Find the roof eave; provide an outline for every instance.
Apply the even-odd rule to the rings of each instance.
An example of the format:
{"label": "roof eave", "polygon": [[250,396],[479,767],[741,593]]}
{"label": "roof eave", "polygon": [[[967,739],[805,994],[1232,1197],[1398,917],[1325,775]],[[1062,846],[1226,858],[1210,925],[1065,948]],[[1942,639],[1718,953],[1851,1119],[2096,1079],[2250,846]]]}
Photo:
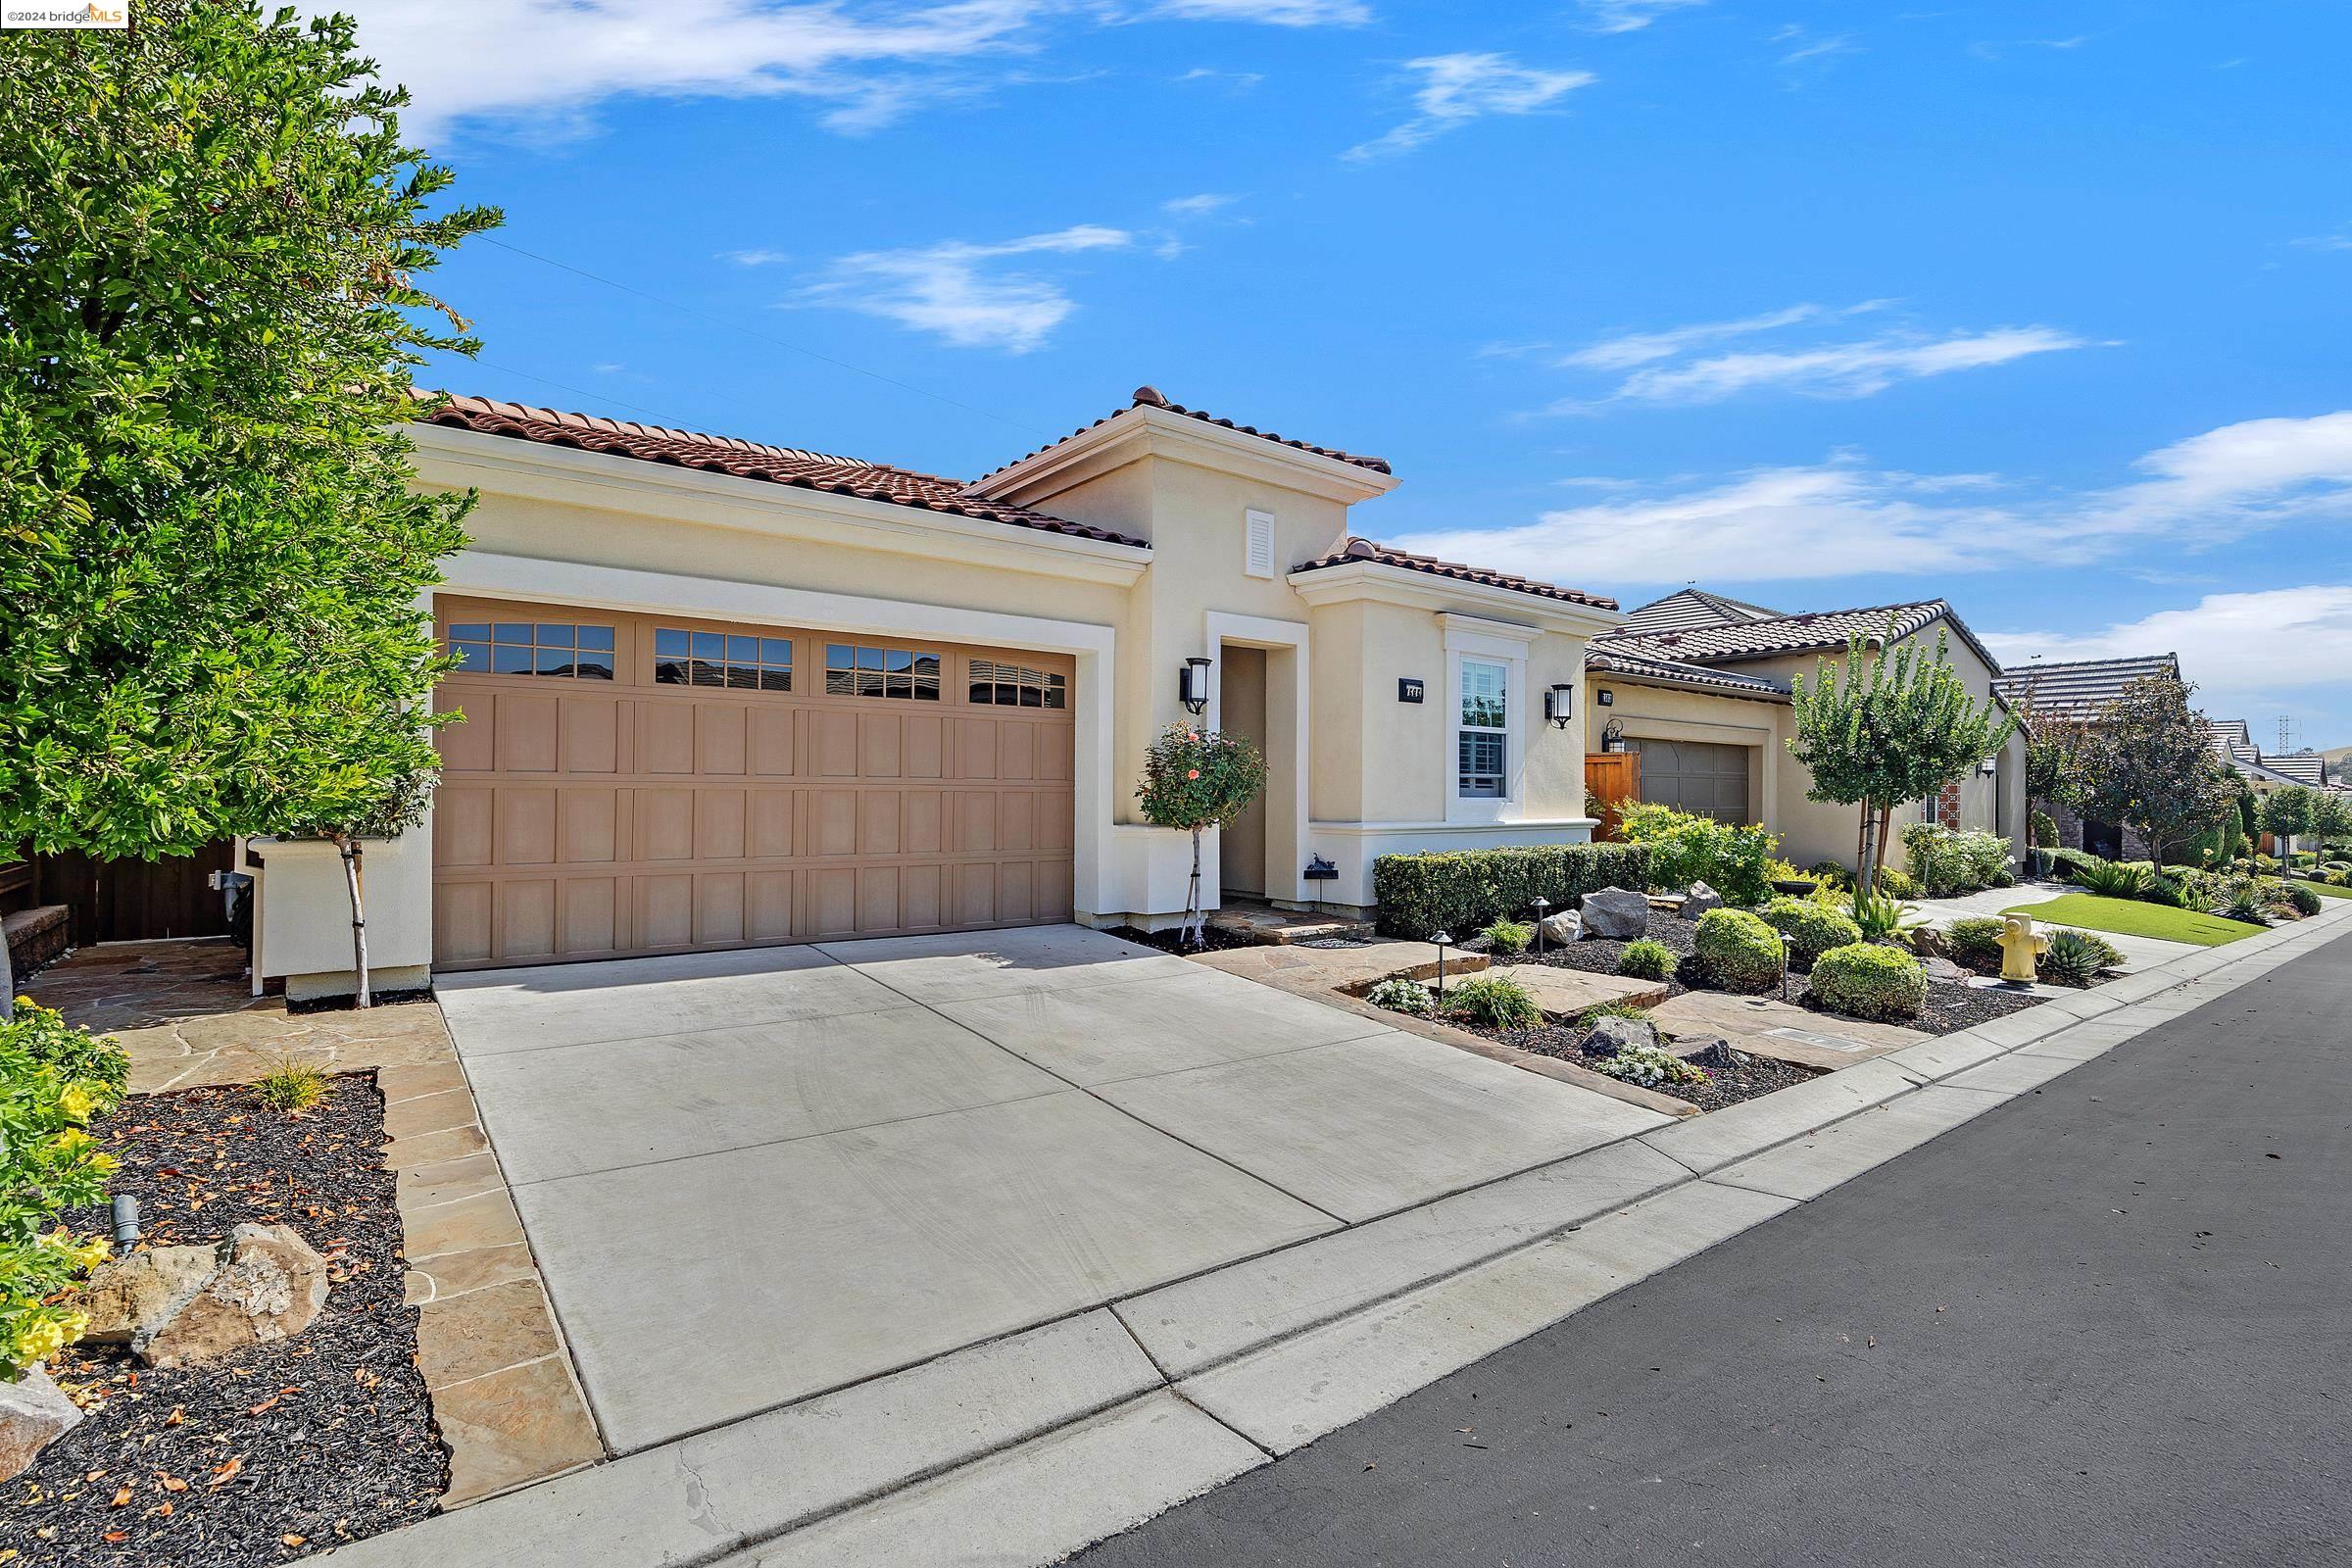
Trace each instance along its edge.
{"label": "roof eave", "polygon": [[1349,505],[1386,494],[1398,484],[1397,476],[1269,438],[1146,405],[1126,409],[965,486],[965,495],[1025,506],[1147,456],[1160,456],[1220,471],[1239,471],[1283,487]]}
{"label": "roof eave", "polygon": [[1362,598],[1441,611],[1476,606],[1503,612],[1517,618],[1553,623],[1552,629],[1590,638],[1617,628],[1623,621],[1623,612],[1370,560],[1352,560],[1329,565],[1311,565],[1292,570],[1285,579],[1309,607]]}

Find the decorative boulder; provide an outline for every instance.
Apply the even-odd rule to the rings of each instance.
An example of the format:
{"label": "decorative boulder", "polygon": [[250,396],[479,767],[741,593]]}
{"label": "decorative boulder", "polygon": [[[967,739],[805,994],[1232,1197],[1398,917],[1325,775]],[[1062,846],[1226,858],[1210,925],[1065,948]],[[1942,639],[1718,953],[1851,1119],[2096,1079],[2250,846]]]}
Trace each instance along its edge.
{"label": "decorative boulder", "polygon": [[1542,934],[1547,945],[1571,945],[1579,941],[1582,935],[1582,917],[1576,910],[1561,910],[1546,915],[1540,923]]}
{"label": "decorative boulder", "polygon": [[26,1469],[44,1446],[79,1422],[82,1412],[54,1384],[42,1369],[34,1366],[17,1383],[0,1382],[0,1482],[10,1481]]}
{"label": "decorative boulder", "polygon": [[1646,894],[1616,888],[1607,888],[1585,895],[1581,902],[1582,925],[1585,936],[1609,940],[1632,940],[1645,935],[1650,909]]}
{"label": "decorative boulder", "polygon": [[306,1329],[325,1302],[328,1287],[326,1260],[289,1227],[240,1224],[221,1245],[221,1266],[172,1319],[133,1343],[134,1349],[148,1365],[169,1368],[209,1361],[244,1346],[289,1339]]}
{"label": "decorative boulder", "polygon": [[1644,1020],[1620,1017],[1605,1017],[1596,1021],[1584,1044],[1587,1051],[1601,1054],[1615,1054],[1636,1046],[1654,1048],[1660,1046],[1660,1037],[1655,1026]]}
{"label": "decorative boulder", "polygon": [[1730,1070],[1745,1066],[1754,1059],[1750,1054],[1733,1048],[1727,1040],[1719,1038],[1697,1050],[1678,1052],[1685,1059],[1707,1069]]}
{"label": "decorative boulder", "polygon": [[329,1289],[327,1261],[290,1227],[239,1224],[219,1247],[172,1247],[135,1254],[98,1270],[76,1303],[91,1319],[85,1338],[102,1343],[126,1344],[146,1365],[171,1368],[207,1362],[245,1346],[287,1339],[304,1332],[324,1304]]}
{"label": "decorative boulder", "polygon": [[1969,972],[1948,958],[1939,956],[1925,956],[1920,959],[1922,971],[1930,983],[1965,984],[1970,977]]}
{"label": "decorative boulder", "polygon": [[1682,910],[1683,918],[1694,921],[1701,915],[1711,910],[1725,906],[1725,902],[1719,893],[1702,880],[1692,883],[1684,900]]}
{"label": "decorative boulder", "polygon": [[94,1272],[74,1305],[90,1320],[81,1339],[94,1344],[128,1345],[144,1325],[164,1323],[178,1312],[209,1281],[220,1263],[216,1247],[208,1246],[177,1246],[136,1252],[103,1265]]}

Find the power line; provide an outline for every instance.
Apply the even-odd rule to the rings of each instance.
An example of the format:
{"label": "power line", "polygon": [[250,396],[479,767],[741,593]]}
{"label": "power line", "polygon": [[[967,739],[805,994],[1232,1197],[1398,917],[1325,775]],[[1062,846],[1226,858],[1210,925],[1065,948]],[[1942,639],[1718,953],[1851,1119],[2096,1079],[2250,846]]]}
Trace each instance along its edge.
{"label": "power line", "polygon": [[479,236],[488,244],[632,296],[678,312],[882,383],[1024,431],[1032,435],[1053,438],[1054,432],[847,362],[675,300],[660,296],[489,235]]}

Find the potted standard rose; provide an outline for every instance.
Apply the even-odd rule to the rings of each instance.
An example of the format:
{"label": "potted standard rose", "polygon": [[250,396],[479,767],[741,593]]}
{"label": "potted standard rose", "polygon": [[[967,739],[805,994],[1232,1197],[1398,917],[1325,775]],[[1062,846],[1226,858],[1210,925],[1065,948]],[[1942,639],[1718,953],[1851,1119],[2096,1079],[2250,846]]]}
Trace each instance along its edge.
{"label": "potted standard rose", "polygon": [[1143,817],[1154,825],[1190,831],[1193,842],[1193,856],[1183,938],[1195,947],[1203,943],[1200,881],[1200,849],[1203,830],[1231,822],[1261,793],[1267,776],[1263,757],[1248,738],[1178,723],[1165,730],[1148,751],[1143,783],[1137,794]]}

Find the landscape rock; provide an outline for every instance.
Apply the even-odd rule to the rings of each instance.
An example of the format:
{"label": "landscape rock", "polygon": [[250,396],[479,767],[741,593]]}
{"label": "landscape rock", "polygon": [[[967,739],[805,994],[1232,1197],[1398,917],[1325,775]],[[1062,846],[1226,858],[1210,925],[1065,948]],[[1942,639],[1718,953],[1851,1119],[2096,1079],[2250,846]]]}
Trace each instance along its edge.
{"label": "landscape rock", "polygon": [[1924,960],[1932,957],[1948,958],[1953,950],[1948,932],[1937,926],[1924,925],[1911,930],[1910,939],[1913,952]]}
{"label": "landscape rock", "polygon": [[1736,1049],[1726,1040],[1719,1038],[1694,1051],[1678,1049],[1678,1054],[1703,1068],[1731,1070],[1748,1065],[1754,1058],[1748,1054]]}
{"label": "landscape rock", "polygon": [[1561,910],[1545,916],[1539,924],[1546,944],[1571,945],[1582,939],[1582,917],[1576,910]]}
{"label": "landscape rock", "polygon": [[1610,940],[1630,940],[1646,934],[1650,907],[1646,894],[1615,888],[1607,888],[1584,895],[1581,906],[1583,932],[1588,937]]}
{"label": "landscape rock", "polygon": [[82,1340],[103,1345],[128,1345],[143,1327],[160,1326],[183,1308],[214,1275],[220,1261],[213,1246],[176,1246],[136,1252],[102,1265],[92,1275],[74,1304],[89,1318]]}
{"label": "landscape rock", "polygon": [[1683,918],[1694,921],[1702,914],[1725,906],[1725,902],[1721,895],[1702,879],[1693,883],[1685,897],[1681,911]]}
{"label": "landscape rock", "polygon": [[237,1225],[221,1246],[218,1270],[167,1322],[140,1331],[132,1340],[133,1350],[149,1365],[170,1368],[208,1362],[244,1346],[289,1339],[307,1328],[326,1301],[328,1284],[326,1260],[288,1226]]}
{"label": "landscape rock", "polygon": [[26,1469],[44,1446],[79,1422],[82,1412],[55,1385],[41,1368],[33,1367],[17,1383],[0,1382],[0,1482],[10,1481]]}
{"label": "landscape rock", "polygon": [[1971,974],[1951,959],[1940,956],[1923,956],[1920,960],[1922,970],[1927,980],[1934,983],[1966,984]]}
{"label": "landscape rock", "polygon": [[1605,1017],[1596,1021],[1583,1045],[1588,1052],[1600,1054],[1616,1054],[1634,1046],[1656,1047],[1661,1043],[1656,1027],[1644,1020],[1616,1017]]}

